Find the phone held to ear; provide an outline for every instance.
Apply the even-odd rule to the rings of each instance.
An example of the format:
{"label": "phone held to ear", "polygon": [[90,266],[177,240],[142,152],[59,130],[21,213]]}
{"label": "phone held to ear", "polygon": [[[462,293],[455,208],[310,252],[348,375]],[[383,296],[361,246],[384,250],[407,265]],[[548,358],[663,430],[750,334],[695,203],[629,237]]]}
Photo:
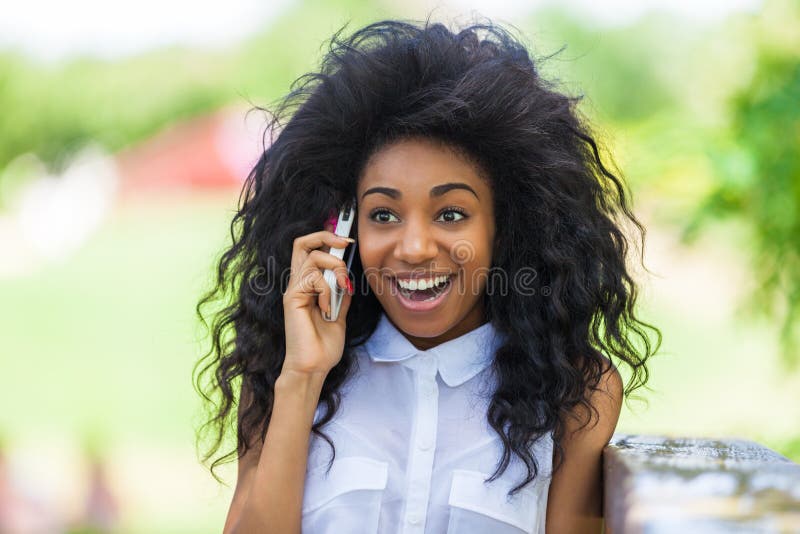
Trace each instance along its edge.
{"label": "phone held to ear", "polygon": [[[324,274],[324,278],[331,289],[331,304],[330,308],[331,312],[329,318],[323,311],[322,316],[327,321],[336,321],[338,317],[344,293],[344,289],[338,286],[335,274],[331,269],[325,269]],[[355,209],[356,205],[354,198],[341,208],[334,232],[337,236],[350,237],[356,215]],[[344,248],[331,248],[329,253],[340,259],[344,258],[346,248],[350,248],[346,261],[346,265],[349,273],[356,246],[356,242]]]}

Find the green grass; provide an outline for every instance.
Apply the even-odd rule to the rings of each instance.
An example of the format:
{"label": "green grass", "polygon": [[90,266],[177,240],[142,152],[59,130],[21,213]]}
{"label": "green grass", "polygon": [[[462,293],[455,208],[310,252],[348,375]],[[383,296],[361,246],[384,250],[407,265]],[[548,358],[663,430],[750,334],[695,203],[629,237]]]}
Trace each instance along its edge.
{"label": "green grass", "polygon": [[84,427],[122,439],[151,436],[174,443],[186,441],[188,421],[195,405],[188,369],[196,358],[198,349],[194,305],[209,274],[213,255],[225,242],[225,224],[229,216],[222,202],[185,203],[178,199],[169,205],[150,207],[139,205],[124,207],[74,256],[61,265],[52,265],[26,278],[0,281],[3,296],[2,323],[5,331],[3,367],[20,379],[9,381],[0,394],[5,406],[16,405],[21,409],[2,411],[0,426],[17,432],[35,429],[45,422],[53,429],[72,431]]}
{"label": "green grass", "polygon": [[[191,370],[201,351],[200,332],[193,308],[210,275],[215,255],[227,243],[227,228],[235,198],[202,198],[191,201],[178,197],[157,201],[138,201],[121,207],[77,254],[60,264],[51,265],[27,277],[0,281],[3,304],[0,315],[3,333],[3,348],[0,364],[4,384],[0,391],[0,433],[5,435],[8,446],[41,444],[44,435],[67,436],[80,443],[88,435],[113,456],[135,459],[137,450],[180,451],[194,460],[194,424],[199,416],[199,403],[191,382]],[[149,519],[166,524],[162,532],[219,532],[220,522],[210,526],[193,507]],[[154,471],[151,475],[154,491],[171,473]],[[138,531],[158,532],[149,526]]]}
{"label": "green grass", "polygon": [[[87,435],[104,447],[113,463],[115,480],[129,488],[125,532],[220,532],[230,498],[230,488],[220,488],[198,464],[193,451],[194,427],[199,415],[199,400],[191,384],[191,368],[205,346],[198,341],[200,331],[193,308],[212,271],[213,261],[228,239],[228,226],[235,200],[234,195],[223,198],[168,198],[123,204],[97,234],[72,257],[23,278],[1,280],[3,346],[0,363],[4,384],[0,391],[0,431],[9,447],[46,446],[50,435],[79,442]],[[796,378],[783,374],[778,362],[772,327],[763,324],[701,321],[654,299],[643,312],[644,318],[658,325],[664,333],[663,354],[652,359],[651,391],[638,391],[649,400],[649,408],[634,401],[623,413],[617,432],[743,437],[763,443],[799,461],[798,431],[790,422],[799,420]],[[227,469],[228,480],[232,482],[233,470]]]}

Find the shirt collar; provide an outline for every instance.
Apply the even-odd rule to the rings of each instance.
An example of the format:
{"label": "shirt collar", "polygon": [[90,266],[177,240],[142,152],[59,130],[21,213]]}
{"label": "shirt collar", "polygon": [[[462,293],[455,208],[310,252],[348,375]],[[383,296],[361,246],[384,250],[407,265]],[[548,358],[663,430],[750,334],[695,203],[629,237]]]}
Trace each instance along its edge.
{"label": "shirt collar", "polygon": [[388,318],[383,311],[377,327],[365,344],[366,351],[372,360],[378,362],[400,362],[408,367],[416,368],[415,361],[421,358],[431,359],[428,355],[432,356],[441,377],[448,386],[454,387],[462,384],[488,367],[493,360],[496,349],[500,346],[502,339],[490,321],[458,337],[426,350],[419,350],[406,338]]}

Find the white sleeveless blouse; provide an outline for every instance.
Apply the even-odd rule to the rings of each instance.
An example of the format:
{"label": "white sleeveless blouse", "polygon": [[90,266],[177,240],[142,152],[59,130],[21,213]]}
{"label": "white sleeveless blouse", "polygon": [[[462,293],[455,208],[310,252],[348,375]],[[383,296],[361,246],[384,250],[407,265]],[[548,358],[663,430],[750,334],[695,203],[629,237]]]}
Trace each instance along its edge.
{"label": "white sleeveless blouse", "polygon": [[[417,350],[382,313],[377,329],[364,345],[357,349],[357,369],[342,387],[342,401],[332,421],[321,429],[335,443],[336,455],[330,471],[326,473],[332,450],[326,441],[312,433],[311,437],[302,510],[302,534],[543,534],[552,463],[552,435],[539,440],[533,449],[539,468],[538,477],[509,500],[506,493],[526,477],[525,465],[515,454],[503,475],[489,484],[483,481],[494,473],[502,453],[502,441],[486,420],[486,412],[496,381],[490,365],[501,339],[489,322],[461,336],[426,351]],[[315,423],[325,413],[322,404],[315,415]]]}

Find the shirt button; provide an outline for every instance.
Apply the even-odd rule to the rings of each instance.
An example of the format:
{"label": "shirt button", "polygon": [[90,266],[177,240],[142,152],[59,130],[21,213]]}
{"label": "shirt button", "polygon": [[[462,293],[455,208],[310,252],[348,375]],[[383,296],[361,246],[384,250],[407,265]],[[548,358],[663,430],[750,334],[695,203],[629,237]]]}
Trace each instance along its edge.
{"label": "shirt button", "polygon": [[426,451],[430,449],[432,445],[430,440],[428,439],[423,439],[418,442],[418,446],[420,450]]}
{"label": "shirt button", "polygon": [[408,520],[410,524],[414,525],[418,525],[421,521],[420,515],[414,514],[410,516],[409,516]]}

